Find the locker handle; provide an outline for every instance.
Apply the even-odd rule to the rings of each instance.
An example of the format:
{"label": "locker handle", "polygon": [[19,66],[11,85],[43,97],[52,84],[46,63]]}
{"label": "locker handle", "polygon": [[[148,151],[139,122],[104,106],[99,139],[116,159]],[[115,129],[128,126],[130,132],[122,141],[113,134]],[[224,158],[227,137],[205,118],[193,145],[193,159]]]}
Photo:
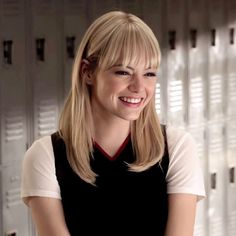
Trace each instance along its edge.
{"label": "locker handle", "polygon": [[72,59],[74,58],[75,46],[75,37],[73,36],[71,37],[67,37],[66,40],[66,47],[68,58],[72,58]]}
{"label": "locker handle", "polygon": [[39,38],[37,39],[36,40],[36,52],[37,60],[42,61],[46,60],[45,59],[45,39],[43,38]]}
{"label": "locker handle", "polygon": [[197,44],[197,30],[195,29],[191,29],[190,32],[190,36],[191,46],[192,48],[196,48]]}
{"label": "locker handle", "polygon": [[230,28],[230,44],[233,45],[234,43],[234,28]]}
{"label": "locker handle", "polygon": [[215,29],[211,29],[211,46],[215,46],[216,44],[216,30]]}
{"label": "locker handle", "polygon": [[13,41],[11,40],[7,40],[3,41],[3,60],[5,64],[12,64],[12,49]]}
{"label": "locker handle", "polygon": [[211,176],[210,180],[211,182],[211,189],[216,189],[217,181],[217,174],[216,173],[212,173]]}
{"label": "locker handle", "polygon": [[176,31],[174,30],[170,30],[169,33],[169,45],[171,50],[175,50],[176,46]]}
{"label": "locker handle", "polygon": [[229,182],[231,183],[235,183],[235,167],[231,167],[230,169],[229,167]]}

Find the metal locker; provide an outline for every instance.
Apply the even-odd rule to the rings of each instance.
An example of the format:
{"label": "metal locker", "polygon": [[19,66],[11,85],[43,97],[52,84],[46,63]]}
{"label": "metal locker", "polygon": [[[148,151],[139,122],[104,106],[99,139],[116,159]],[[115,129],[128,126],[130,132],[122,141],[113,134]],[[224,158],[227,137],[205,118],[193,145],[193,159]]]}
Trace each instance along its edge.
{"label": "metal locker", "polygon": [[227,193],[227,232],[227,236],[235,236],[236,234],[236,203],[235,199],[236,193],[236,119],[234,118],[235,119],[228,120],[226,125],[227,143]]}
{"label": "metal locker", "polygon": [[64,97],[66,97],[68,93],[71,86],[71,73],[72,67],[78,46],[88,26],[90,20],[89,9],[88,1],[84,0],[78,1],[68,0],[70,1],[64,1],[64,16],[61,17],[64,19],[63,25],[64,25],[63,33],[64,49],[64,79],[63,77],[64,83]]}
{"label": "metal locker", "polygon": [[[197,146],[198,156],[201,162],[201,166],[204,177],[205,186],[206,186],[207,180],[207,158],[206,145],[205,124],[201,124],[203,125],[188,126],[187,131],[191,133],[197,144]],[[208,224],[207,213],[207,199],[205,199],[199,202],[198,201],[197,207],[195,223],[194,230],[194,236],[208,236],[207,231]]]}
{"label": "metal locker", "polygon": [[209,187],[208,198],[208,206],[209,228],[209,236],[226,236],[226,198],[225,194],[227,189],[226,190],[226,186],[225,169],[226,169],[224,151],[224,121],[219,121],[217,122],[212,122],[208,124],[208,158],[209,183],[208,189]]}
{"label": "metal locker", "polygon": [[25,114],[26,104],[26,82],[25,78],[26,74],[26,66],[24,61],[26,56],[25,40],[26,36],[24,14],[24,4],[20,1],[15,1],[14,4],[10,4],[10,0],[2,2],[1,26],[1,47],[3,51],[1,61],[2,61],[0,69],[1,97],[0,101],[1,103],[1,149],[0,164],[10,163],[16,160],[21,160],[26,147],[26,119]]}
{"label": "metal locker", "polygon": [[89,6],[89,16],[92,21],[96,19],[98,17],[105,13],[113,10],[117,10],[119,5],[119,0],[102,1],[96,0],[92,0],[88,2]]}
{"label": "metal locker", "polygon": [[60,9],[61,3],[60,1],[39,1],[33,0],[30,11],[31,13],[31,35],[30,35],[32,42],[32,63],[30,72],[33,90],[33,95],[34,119],[33,127],[34,139],[50,134],[57,129],[57,124],[61,98],[62,100],[63,87],[62,78],[63,74],[62,47],[62,10]]}
{"label": "metal locker", "polygon": [[188,3],[188,121],[189,125],[193,125],[201,124],[205,122],[206,93],[206,84],[205,82],[207,78],[207,48],[205,32],[206,13],[205,2],[204,0],[199,1],[189,0]]}
{"label": "metal locker", "polygon": [[28,225],[28,214],[27,209],[23,204],[20,198],[20,164],[26,149],[27,141],[26,100],[26,44],[25,46],[26,38],[25,1],[9,1],[0,1],[0,44],[1,53],[0,76],[0,131],[1,135],[0,148],[0,235],[8,235],[12,234],[29,236]]}
{"label": "metal locker", "polygon": [[209,47],[208,51],[209,55],[209,69],[208,88],[209,86],[208,95],[208,118],[211,120],[221,119],[223,116],[223,104],[224,100],[223,95],[224,78],[225,74],[224,75],[225,52],[224,39],[225,41],[224,34],[224,27],[221,26],[224,24],[224,13],[223,0],[209,0],[209,4],[208,8],[209,12],[208,16],[209,26],[208,32],[210,37],[208,43]]}
{"label": "metal locker", "polygon": [[141,0],[128,0],[130,1],[122,0],[118,0],[118,3],[119,9],[128,13],[132,13],[136,15],[141,18],[142,18],[143,14],[143,1]]}
{"label": "metal locker", "polygon": [[27,216],[28,212],[26,207],[22,203],[20,195],[20,184],[21,178],[20,180],[21,168],[21,162],[16,162],[13,164],[5,165],[0,172],[1,178],[0,177],[2,187],[1,188],[2,192],[1,193],[1,205],[3,217],[3,226],[0,230],[0,234],[5,236],[10,235],[21,236],[25,236],[29,235],[29,219]]}
{"label": "metal locker", "polygon": [[[164,47],[162,44],[163,40],[162,27],[162,20],[161,1],[146,1],[144,5],[143,3],[142,9],[143,13],[143,19],[152,30],[154,33],[159,43],[162,56],[163,56],[164,51]],[[159,116],[160,121],[165,124],[165,109],[164,111],[165,103],[164,105],[166,93],[164,93],[165,89],[163,85],[162,80],[164,80],[163,75],[162,73],[164,68],[162,65],[162,59],[161,62],[160,68],[158,68],[158,82],[156,85],[155,100],[155,104],[156,110]]]}
{"label": "metal locker", "polygon": [[236,108],[235,110],[236,104],[236,38],[235,34],[236,28],[236,4],[235,0],[228,0],[227,3],[227,30],[226,34],[227,38],[226,42],[227,48],[227,92],[226,90],[227,98],[227,116],[229,117],[236,116]]}
{"label": "metal locker", "polygon": [[167,19],[163,19],[166,23],[163,29],[163,33],[167,35],[168,39],[168,46],[166,49],[166,69],[165,73],[167,80],[167,122],[174,125],[179,126],[185,126],[186,118],[186,83],[187,69],[186,42],[185,36],[186,30],[186,5],[184,0],[173,1],[169,0],[162,3],[165,10],[166,16]]}

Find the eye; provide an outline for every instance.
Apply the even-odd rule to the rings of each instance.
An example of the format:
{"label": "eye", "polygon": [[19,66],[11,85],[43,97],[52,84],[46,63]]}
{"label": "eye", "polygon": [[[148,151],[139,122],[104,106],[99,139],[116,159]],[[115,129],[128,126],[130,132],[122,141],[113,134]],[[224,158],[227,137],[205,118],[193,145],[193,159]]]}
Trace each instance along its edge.
{"label": "eye", "polygon": [[157,74],[153,72],[149,72],[145,74],[145,76],[150,77],[156,77],[157,75]]}
{"label": "eye", "polygon": [[120,70],[119,71],[115,71],[115,74],[125,76],[130,75],[129,72]]}

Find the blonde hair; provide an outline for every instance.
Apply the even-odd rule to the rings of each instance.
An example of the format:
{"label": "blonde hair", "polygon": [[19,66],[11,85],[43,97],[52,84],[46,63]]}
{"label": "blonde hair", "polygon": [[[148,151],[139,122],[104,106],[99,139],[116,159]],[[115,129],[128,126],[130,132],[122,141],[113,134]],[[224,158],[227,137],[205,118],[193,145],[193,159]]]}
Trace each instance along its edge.
{"label": "blonde hair", "polygon": [[[119,11],[111,11],[96,19],[88,29],[85,34],[81,42],[75,57],[72,73],[72,83],[70,91],[63,108],[59,122],[59,132],[66,145],[68,160],[73,170],[85,181],[92,184],[96,183],[96,174],[91,168],[90,163],[90,159],[93,155],[93,142],[94,126],[92,116],[90,100],[90,91],[88,86],[85,81],[85,75],[81,75],[81,63],[84,58],[91,62],[95,62],[94,74],[97,68],[102,69],[109,68],[118,62],[125,66],[134,63],[138,63],[140,58],[144,59],[146,65],[155,68],[159,68],[161,55],[158,42],[151,29],[137,16]],[[141,113],[138,119],[131,122],[131,138],[136,160],[132,163],[128,164],[129,170],[139,172],[147,169],[160,161],[163,155],[164,149],[164,140],[159,120],[155,110],[154,96]]]}

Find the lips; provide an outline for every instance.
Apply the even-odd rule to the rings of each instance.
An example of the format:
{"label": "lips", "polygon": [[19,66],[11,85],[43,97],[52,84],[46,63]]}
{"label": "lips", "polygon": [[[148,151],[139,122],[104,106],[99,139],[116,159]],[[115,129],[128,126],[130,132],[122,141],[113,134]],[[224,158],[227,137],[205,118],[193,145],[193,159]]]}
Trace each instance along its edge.
{"label": "lips", "polygon": [[144,99],[142,98],[137,98],[131,97],[127,97],[123,96],[125,97],[119,97],[120,100],[127,103],[134,104],[138,104]]}

